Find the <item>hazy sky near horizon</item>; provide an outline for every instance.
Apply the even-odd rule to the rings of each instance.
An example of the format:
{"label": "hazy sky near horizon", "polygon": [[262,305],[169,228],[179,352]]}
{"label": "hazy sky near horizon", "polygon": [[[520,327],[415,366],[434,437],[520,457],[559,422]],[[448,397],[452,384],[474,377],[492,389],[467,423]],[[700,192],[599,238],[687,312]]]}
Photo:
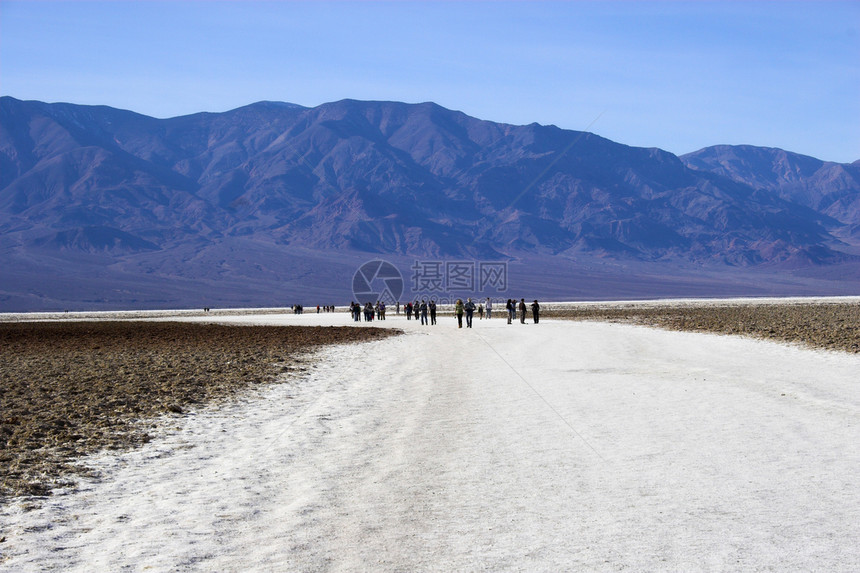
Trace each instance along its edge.
{"label": "hazy sky near horizon", "polygon": [[860,159],[860,1],[767,1],[445,2],[441,1],[333,2],[288,1],[34,1],[0,0],[0,93],[22,99],[112,106],[162,118],[204,111],[221,112],[264,99],[311,106],[344,98],[436,103],[482,119],[515,124],[539,123],[592,132],[627,145],[662,148],[678,155],[716,144],[748,144],[781,148],[831,161],[850,162]]}

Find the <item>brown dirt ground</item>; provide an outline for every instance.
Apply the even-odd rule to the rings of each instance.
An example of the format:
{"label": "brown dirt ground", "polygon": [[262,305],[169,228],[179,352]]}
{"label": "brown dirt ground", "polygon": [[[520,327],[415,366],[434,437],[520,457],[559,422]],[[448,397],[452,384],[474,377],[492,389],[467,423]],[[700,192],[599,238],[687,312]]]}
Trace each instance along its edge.
{"label": "brown dirt ground", "polygon": [[552,308],[551,303],[541,316],[570,319],[626,322],[677,330],[743,335],[801,344],[812,347],[860,354],[860,303],[827,302],[815,303],[761,303],[700,304],[694,303],[663,305],[650,303],[619,306],[613,305],[588,304],[572,308]]}
{"label": "brown dirt ground", "polygon": [[379,328],[266,326],[233,326],[171,322],[118,321],[114,322],[46,322],[0,323],[0,501],[11,496],[43,496],[75,474],[87,474],[87,468],[73,462],[88,454],[104,449],[126,449],[147,442],[155,417],[170,412],[178,415],[198,405],[229,398],[246,387],[270,382],[283,373],[303,374],[310,362],[302,355],[323,345],[380,339],[399,332]]}

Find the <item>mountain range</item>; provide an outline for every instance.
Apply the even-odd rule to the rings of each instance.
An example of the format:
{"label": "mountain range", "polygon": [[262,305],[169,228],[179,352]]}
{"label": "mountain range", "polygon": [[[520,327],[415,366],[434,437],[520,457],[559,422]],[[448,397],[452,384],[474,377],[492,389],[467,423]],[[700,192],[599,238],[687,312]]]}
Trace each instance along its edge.
{"label": "mountain range", "polygon": [[261,102],[230,111],[160,119],[110,107],[24,101],[2,96],[0,112],[0,311],[274,305],[348,303],[354,272],[365,260],[384,259],[399,267],[407,283],[417,261],[505,262],[514,296],[588,299],[669,296],[860,294],[860,161],[842,165],[772,148],[721,145],[678,156],[659,149],[631,147],[591,134],[535,124],[516,126],[485,121],[435,105],[345,100],[310,108],[280,102]]}

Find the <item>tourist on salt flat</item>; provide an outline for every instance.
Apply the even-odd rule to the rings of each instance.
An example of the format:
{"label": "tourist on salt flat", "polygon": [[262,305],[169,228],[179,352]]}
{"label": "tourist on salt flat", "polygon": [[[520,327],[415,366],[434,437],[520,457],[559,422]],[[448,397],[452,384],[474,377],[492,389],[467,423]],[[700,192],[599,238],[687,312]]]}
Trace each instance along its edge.
{"label": "tourist on salt flat", "polygon": [[472,328],[472,324],[473,316],[476,306],[470,297],[464,305],[464,308],[466,315],[467,328]]}

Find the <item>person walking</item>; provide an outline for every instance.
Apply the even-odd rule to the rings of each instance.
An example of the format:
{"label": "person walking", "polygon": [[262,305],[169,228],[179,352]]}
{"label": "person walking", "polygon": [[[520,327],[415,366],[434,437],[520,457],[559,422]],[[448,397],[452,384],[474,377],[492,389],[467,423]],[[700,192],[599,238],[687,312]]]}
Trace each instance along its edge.
{"label": "person walking", "polygon": [[523,298],[522,297],[519,303],[520,320],[521,324],[526,324],[525,319],[526,321],[526,312],[527,308]]}
{"label": "person walking", "polygon": [[534,301],[531,305],[534,323],[538,325],[539,319],[540,306],[537,300],[534,300]]}
{"label": "person walking", "polygon": [[476,307],[474,303],[471,298],[468,298],[466,304],[465,302],[464,308],[466,315],[467,328],[472,328],[473,315]]}
{"label": "person walking", "polygon": [[464,305],[462,299],[457,299],[455,306],[455,314],[457,318],[458,324],[458,328],[462,328],[462,322],[464,310]]}
{"label": "person walking", "polygon": [[431,299],[431,300],[428,305],[430,314],[431,324],[431,325],[435,325],[436,323],[436,318],[437,306],[435,301]]}
{"label": "person walking", "polygon": [[488,320],[491,319],[492,303],[491,299],[487,296],[485,308],[486,310],[486,317]]}
{"label": "person walking", "polygon": [[421,320],[421,325],[428,325],[428,305],[425,298],[420,304]]}

